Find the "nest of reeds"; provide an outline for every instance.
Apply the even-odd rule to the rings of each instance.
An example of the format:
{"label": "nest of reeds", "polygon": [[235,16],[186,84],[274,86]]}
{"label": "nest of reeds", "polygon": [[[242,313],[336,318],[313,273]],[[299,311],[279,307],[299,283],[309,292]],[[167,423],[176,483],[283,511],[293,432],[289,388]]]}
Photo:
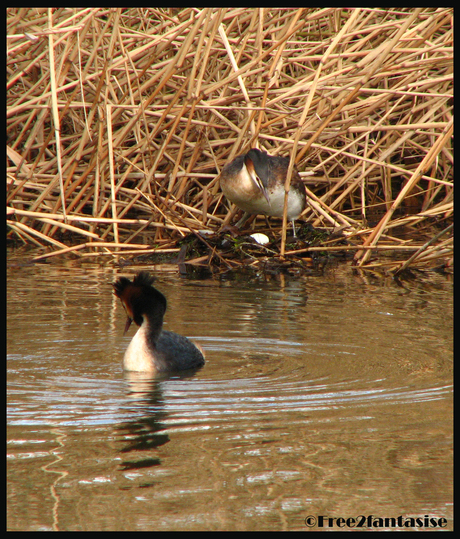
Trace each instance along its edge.
{"label": "nest of reeds", "polygon": [[[397,9],[289,9],[11,8],[7,9],[7,215],[10,237],[43,249],[36,259],[59,255],[120,257],[181,252],[186,261],[229,268],[248,262],[238,249],[240,238],[227,231],[237,212],[220,192],[218,175],[228,161],[254,146],[292,159],[307,187],[308,203],[301,220],[315,236],[300,232],[296,243],[288,243],[286,220],[256,218],[252,232],[268,232],[274,243],[248,255],[256,264],[269,258],[298,260],[300,265],[314,253],[348,252],[358,267],[385,265],[396,272],[413,265],[451,264],[453,253],[453,10],[449,8]],[[183,247],[191,236],[203,249],[197,254],[184,252]],[[384,252],[403,254],[390,260],[377,255]]]}

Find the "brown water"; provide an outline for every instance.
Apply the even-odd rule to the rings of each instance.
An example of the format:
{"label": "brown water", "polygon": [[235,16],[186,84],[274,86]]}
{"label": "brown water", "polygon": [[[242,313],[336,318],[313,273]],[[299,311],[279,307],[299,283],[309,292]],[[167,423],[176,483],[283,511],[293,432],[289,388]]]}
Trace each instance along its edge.
{"label": "brown water", "polygon": [[[9,267],[7,275],[7,384],[8,394],[7,465],[8,487],[7,524],[9,530],[307,530],[306,517],[420,518],[447,518],[446,529],[452,529],[452,423],[453,303],[452,284],[446,277],[430,274],[401,288],[393,283],[353,276],[351,268],[341,267],[320,277],[218,280],[182,280],[175,272],[159,273],[156,285],[168,297],[167,328],[194,338],[206,351],[207,364],[192,376],[147,380],[122,375],[122,355],[135,330],[123,337],[125,313],[112,293],[111,282],[124,271],[39,265]],[[373,525],[392,529],[391,522],[372,520]]]}

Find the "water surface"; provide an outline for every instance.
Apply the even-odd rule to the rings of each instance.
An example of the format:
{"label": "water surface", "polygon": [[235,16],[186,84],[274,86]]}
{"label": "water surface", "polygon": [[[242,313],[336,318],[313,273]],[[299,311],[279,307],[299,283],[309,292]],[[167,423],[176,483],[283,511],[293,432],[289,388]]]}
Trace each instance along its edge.
{"label": "water surface", "polygon": [[131,276],[134,270],[65,267],[56,265],[10,266],[7,273],[7,378],[8,530],[306,530],[306,516],[344,518],[361,515],[447,518],[447,529],[452,529],[452,283],[445,277],[432,273],[399,287],[392,282],[356,275],[345,265],[322,276],[191,280],[182,278],[175,272],[157,273],[156,286],[169,298],[165,327],[191,337],[202,345],[208,359],[205,367],[190,375],[150,380],[122,373],[122,357],[135,329],[123,336],[125,312],[112,293],[111,283],[121,274]]}

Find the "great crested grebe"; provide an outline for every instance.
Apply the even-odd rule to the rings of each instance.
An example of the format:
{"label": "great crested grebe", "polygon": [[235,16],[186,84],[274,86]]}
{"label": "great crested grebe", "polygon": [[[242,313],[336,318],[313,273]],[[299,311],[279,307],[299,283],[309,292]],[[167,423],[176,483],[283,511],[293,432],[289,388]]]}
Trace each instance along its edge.
{"label": "great crested grebe", "polygon": [[[238,156],[222,170],[220,181],[221,188],[226,197],[237,206],[249,214],[264,214],[270,216],[283,217],[285,191],[284,187],[290,159],[271,155],[257,149],[251,149],[245,154]],[[306,203],[306,194],[305,187],[295,166],[292,173],[288,198],[287,219],[293,222],[294,234],[295,234],[294,222],[304,210]]]}
{"label": "great crested grebe", "polygon": [[148,272],[142,271],[136,275],[133,281],[121,276],[113,285],[115,294],[121,301],[128,316],[125,328],[125,334],[133,320],[139,328],[130,343],[124,355],[123,364],[124,371],[161,372],[183,370],[201,367],[205,362],[203,354],[188,338],[162,329],[163,319],[167,304],[165,296],[152,286],[153,279]]}

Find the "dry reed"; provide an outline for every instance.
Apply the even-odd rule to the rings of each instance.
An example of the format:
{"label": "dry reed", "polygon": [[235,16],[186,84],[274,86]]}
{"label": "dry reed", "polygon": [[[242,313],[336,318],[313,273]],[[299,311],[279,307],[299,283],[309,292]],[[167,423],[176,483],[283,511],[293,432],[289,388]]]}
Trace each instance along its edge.
{"label": "dry reed", "polygon": [[[178,252],[177,242],[190,233],[209,249],[209,257],[225,268],[241,263],[226,256],[197,232],[203,230],[219,232],[235,213],[219,191],[218,174],[228,160],[256,145],[274,155],[290,156],[306,183],[309,202],[302,218],[315,227],[340,234],[318,245],[302,245],[296,250],[286,249],[286,218],[280,223],[281,245],[274,255],[280,259],[306,252],[353,251],[356,266],[376,267],[370,257],[388,249],[412,254],[408,259],[376,262],[396,272],[411,266],[452,262],[453,180],[453,10],[449,8],[399,9],[285,9],[33,8],[8,8],[7,13],[7,217],[9,235],[42,248],[41,258],[71,253],[77,256],[107,255],[111,257],[136,252]],[[70,234],[71,247],[61,241],[64,233]]]}

